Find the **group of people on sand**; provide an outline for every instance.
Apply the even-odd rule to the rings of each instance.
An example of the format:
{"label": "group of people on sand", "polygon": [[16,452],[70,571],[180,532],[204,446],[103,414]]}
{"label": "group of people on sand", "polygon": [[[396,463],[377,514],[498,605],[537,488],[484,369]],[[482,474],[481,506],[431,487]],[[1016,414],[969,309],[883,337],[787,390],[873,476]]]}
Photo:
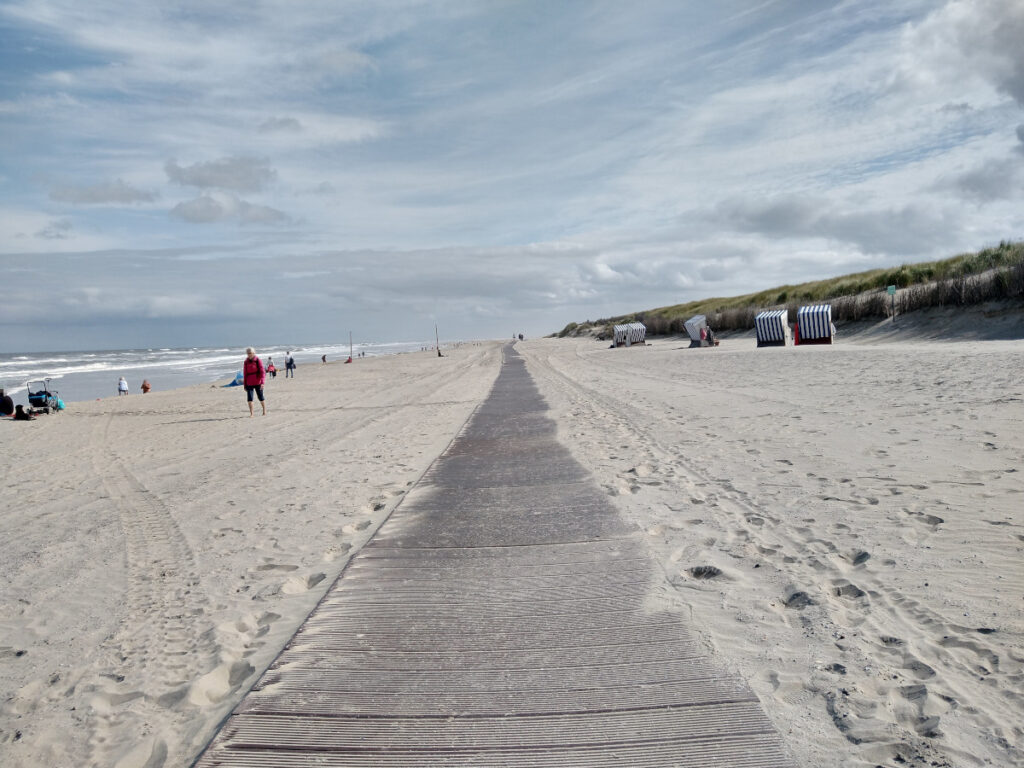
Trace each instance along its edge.
{"label": "group of people on sand", "polygon": [[[269,356],[266,368],[254,349],[248,346],[243,364],[243,380],[248,402],[250,417],[254,415],[254,398],[259,400],[262,410],[262,414],[266,415],[265,397],[263,388],[268,374],[276,379],[276,367]],[[12,417],[16,420],[30,420],[35,417],[21,405],[15,406],[12,399],[0,388],[0,417]],[[288,350],[285,360],[285,376],[294,378],[296,365],[293,357]],[[118,396],[126,396],[130,393],[126,377],[120,376],[117,385]],[[152,390],[148,380],[142,380],[141,390],[144,394]],[[326,364],[326,356],[321,360]]]}
{"label": "group of people on sand", "polygon": [[[129,386],[124,376],[121,376],[118,381],[118,396],[127,396],[129,393]],[[140,388],[143,394],[147,393],[151,390],[151,386],[147,379],[144,379]]]}
{"label": "group of people on sand", "polygon": [[[285,378],[290,376],[294,379],[294,373],[296,366],[290,351],[287,351],[285,359]],[[268,356],[267,362],[265,368],[265,374],[271,378],[276,378],[277,368],[273,361],[271,356]]]}

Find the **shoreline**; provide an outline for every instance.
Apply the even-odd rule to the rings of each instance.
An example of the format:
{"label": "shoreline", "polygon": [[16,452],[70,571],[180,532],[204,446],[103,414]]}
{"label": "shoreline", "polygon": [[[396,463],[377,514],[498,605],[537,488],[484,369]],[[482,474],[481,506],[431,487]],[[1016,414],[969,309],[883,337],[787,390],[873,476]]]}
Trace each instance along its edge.
{"label": "shoreline", "polygon": [[[26,382],[51,378],[50,387],[67,403],[82,403],[116,394],[118,376],[125,376],[129,385],[129,394],[140,394],[141,381],[148,380],[155,391],[167,391],[195,384],[212,384],[230,379],[240,369],[245,356],[244,347],[237,350],[225,347],[189,348],[171,349],[101,350],[49,353],[19,353],[0,355],[0,383],[21,405],[27,405]],[[292,347],[293,355],[301,368],[321,364],[321,355],[327,354],[330,363],[348,358],[349,348],[346,343],[343,350],[340,346]],[[422,342],[394,342],[381,344],[362,343],[354,350],[356,360],[419,351]],[[282,376],[285,347],[256,348],[262,359],[277,357]]]}

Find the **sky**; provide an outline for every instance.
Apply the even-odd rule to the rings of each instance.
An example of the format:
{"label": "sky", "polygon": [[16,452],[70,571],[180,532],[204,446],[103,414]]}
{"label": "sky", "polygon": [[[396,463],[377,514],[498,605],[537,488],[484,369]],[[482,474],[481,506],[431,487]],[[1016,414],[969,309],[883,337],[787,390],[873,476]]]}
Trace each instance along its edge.
{"label": "sky", "polygon": [[0,0],[0,352],[314,342],[428,340],[438,325],[442,339],[551,334],[567,323],[966,252],[1024,237],[1024,3],[1019,0],[637,0],[267,0],[142,3],[110,0]]}

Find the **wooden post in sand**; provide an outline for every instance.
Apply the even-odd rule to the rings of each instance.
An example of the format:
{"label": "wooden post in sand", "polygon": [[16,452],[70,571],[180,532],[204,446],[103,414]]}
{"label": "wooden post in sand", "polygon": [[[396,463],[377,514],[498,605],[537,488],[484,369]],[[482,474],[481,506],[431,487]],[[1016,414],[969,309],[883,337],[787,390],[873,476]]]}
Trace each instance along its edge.
{"label": "wooden post in sand", "polygon": [[895,325],[896,320],[895,301],[896,285],[891,285],[887,287],[887,291],[891,298],[892,314],[892,321]]}
{"label": "wooden post in sand", "polygon": [[439,341],[438,328],[435,323],[435,334],[437,354],[438,357],[444,357],[441,353]]}

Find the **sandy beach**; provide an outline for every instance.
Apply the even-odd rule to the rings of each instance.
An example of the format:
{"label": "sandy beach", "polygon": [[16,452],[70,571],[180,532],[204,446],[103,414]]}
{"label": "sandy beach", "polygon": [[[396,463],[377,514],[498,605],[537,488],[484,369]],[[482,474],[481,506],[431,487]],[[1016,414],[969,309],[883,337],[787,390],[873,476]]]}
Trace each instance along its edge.
{"label": "sandy beach", "polygon": [[722,662],[749,680],[801,766],[1024,766],[1024,379],[1024,341],[872,343],[867,332],[856,345],[757,349],[752,338],[725,340],[718,349],[687,349],[684,340],[656,340],[651,346],[612,350],[592,340],[544,340],[519,346],[559,423],[560,437],[646,534],[669,577]]}
{"label": "sandy beach", "polygon": [[243,389],[204,386],[75,404],[68,411],[27,423],[0,423],[6,459],[0,493],[0,561],[5,576],[0,591],[0,761],[5,767],[187,766],[259,673],[269,664],[346,564],[450,441],[489,390],[500,366],[499,343],[446,349],[443,360],[428,352],[362,359],[353,364],[304,365],[293,380],[279,375],[266,385],[268,416],[249,418]]}
{"label": "sandy beach", "polygon": [[[645,537],[717,661],[748,680],[800,766],[1024,766],[1024,468],[1024,341],[896,342],[864,334],[837,346],[756,350],[751,338],[725,339],[719,349],[690,349],[679,339],[658,339],[648,346],[614,350],[591,339],[544,339],[517,344],[558,425],[559,437]],[[297,378],[267,384],[268,416],[249,419],[242,391],[205,386],[84,403],[33,423],[1,423],[6,459],[0,496],[0,762],[5,766],[188,766],[341,571],[453,438],[488,392],[500,368],[501,342],[459,346],[440,360],[430,351],[301,368]]]}

